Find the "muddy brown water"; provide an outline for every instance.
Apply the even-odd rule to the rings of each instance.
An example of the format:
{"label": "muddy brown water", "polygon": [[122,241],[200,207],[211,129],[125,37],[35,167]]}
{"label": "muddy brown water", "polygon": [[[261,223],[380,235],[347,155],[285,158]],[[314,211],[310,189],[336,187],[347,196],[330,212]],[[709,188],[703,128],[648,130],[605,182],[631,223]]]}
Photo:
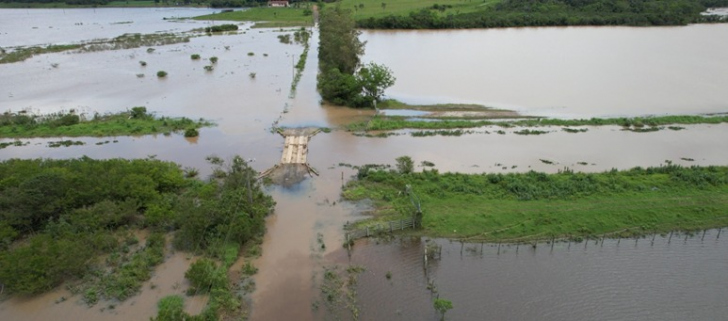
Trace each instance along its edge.
{"label": "muddy brown water", "polygon": [[[454,308],[445,315],[448,320],[723,320],[728,312],[725,298],[728,293],[728,279],[722,277],[728,268],[728,246],[725,228],[719,238],[718,230],[709,230],[705,234],[662,236],[633,239],[594,241],[575,243],[558,242],[554,245],[540,244],[535,248],[529,245],[506,245],[454,242],[442,239],[435,240],[442,248],[442,259],[429,260],[427,274],[423,264],[424,242],[418,238],[393,241],[360,240],[353,248],[350,258],[344,249],[331,255],[331,259],[346,264],[366,265],[367,271],[361,274],[358,290],[363,320],[438,320],[438,316],[432,307],[432,300],[438,296],[453,302]],[[436,294],[427,289],[429,283],[435,284]]]}
{"label": "muddy brown water", "polygon": [[728,99],[728,66],[722,53],[728,51],[728,26],[722,24],[650,28],[613,27],[516,28],[481,30],[425,31],[364,31],[362,39],[368,41],[364,60],[388,65],[397,77],[397,83],[386,92],[393,98],[424,103],[466,102],[517,110],[529,114],[572,118],[578,117],[629,116],[652,114],[672,114],[725,112]]}
{"label": "muddy brown water", "polygon": [[[193,38],[189,43],[160,46],[150,55],[145,48],[77,54],[62,53],[36,56],[22,63],[0,65],[0,110],[30,109],[39,112],[77,109],[90,115],[143,105],[161,115],[212,119],[218,126],[204,129],[196,140],[185,140],[180,134],[133,137],[93,138],[63,138],[84,141],[87,145],[48,149],[47,142],[60,139],[20,139],[30,145],[0,149],[0,159],[47,157],[139,158],[152,157],[199,169],[203,177],[211,172],[203,157],[215,154],[227,160],[237,153],[250,160],[253,167],[262,172],[280,161],[284,140],[270,130],[272,125],[295,127],[311,126],[335,128],[370,116],[373,112],[319,105],[320,97],[316,92],[316,33],[295,96],[290,95],[290,83],[303,46],[280,44],[277,29],[247,30],[245,34]],[[256,290],[251,296],[253,320],[309,320],[326,318],[311,308],[320,295],[319,283],[321,267],[349,262],[341,259],[342,224],[362,218],[363,207],[338,201],[343,177],[347,180],[355,171],[337,164],[392,163],[397,156],[410,155],[417,162],[432,161],[440,171],[476,172],[555,171],[568,167],[585,172],[659,165],[667,159],[683,165],[725,165],[728,158],[727,125],[691,125],[680,131],[663,130],[651,133],[631,133],[609,125],[573,135],[551,127],[544,136],[520,136],[512,133],[519,129],[505,129],[505,136],[495,133],[499,128],[485,128],[461,137],[410,137],[407,130],[386,139],[357,137],[341,130],[317,134],[309,144],[308,163],[321,174],[290,188],[271,186],[266,189],[277,201],[275,213],[268,218],[262,256],[256,260]],[[574,28],[421,32],[366,32],[367,57],[391,66],[399,83],[387,93],[408,102],[500,102],[526,112],[547,115],[631,115],[660,113],[647,99],[666,89],[639,87],[627,90],[605,71],[588,73],[609,75],[600,86],[634,100],[628,108],[616,104],[606,107],[603,96],[574,95],[574,90],[534,89],[538,84],[524,80],[522,89],[492,99],[479,96],[483,86],[472,85],[484,74],[499,74],[507,80],[515,71],[548,79],[540,84],[570,88],[576,82],[567,75],[543,76],[541,72],[564,72],[555,69],[528,69],[545,63],[531,52],[537,47],[547,55],[576,56],[574,61],[588,61],[591,50],[576,50],[557,41],[545,46],[542,38],[592,42],[611,41],[603,64],[655,64],[654,60],[624,59],[646,48],[638,39],[654,37],[655,51],[667,41],[684,41],[680,48],[697,41],[722,37],[726,25],[669,28]],[[178,13],[153,9],[98,9],[95,16],[93,10],[0,10],[0,30],[0,46],[77,41],[118,36],[133,28],[142,32],[196,29],[210,22],[170,22],[161,19]],[[360,283],[360,301],[365,319],[434,318],[429,295],[416,279],[399,287],[399,275],[416,275],[422,267],[409,262],[392,271],[394,285],[379,282],[393,261],[409,256],[412,263],[419,258],[417,245],[400,247],[382,246],[366,242],[357,244],[353,260],[368,267]],[[156,300],[164,295],[182,293],[173,287],[190,264],[186,257],[171,256],[154,276],[169,278],[171,286],[144,287],[144,292],[109,311],[78,305],[76,296],[60,304],[53,303],[66,293],[56,291],[31,299],[0,302],[0,320],[146,319],[156,313]],[[703,91],[725,84],[725,64],[716,63],[714,51],[687,49],[693,61],[676,60],[681,67],[670,70],[672,80],[693,89],[681,91],[680,99],[667,104],[663,112],[696,113],[714,111],[725,112],[728,104],[723,91]],[[502,45],[485,48],[511,58],[514,62],[478,73],[471,73],[483,61],[467,58],[433,60],[432,68],[449,81],[434,81],[415,59],[435,59],[429,51],[420,51],[408,61],[400,60],[393,47],[409,53],[399,43],[431,45],[434,53],[470,45],[479,38],[500,40]],[[451,281],[438,283],[443,296],[454,301],[456,308],[447,315],[460,320],[482,315],[480,304],[467,298],[480,290],[460,291],[447,285],[480,278],[479,270],[471,267],[458,257],[445,256],[434,274]],[[535,282],[500,283],[502,289],[525,294],[521,297],[503,297],[496,319],[529,319],[513,305],[529,302],[527,292],[545,296]],[[538,270],[567,266],[541,256],[518,255],[523,274],[541,275]],[[611,306],[642,297],[643,291],[614,294],[593,292],[589,304]],[[579,310],[564,308],[552,315],[572,320],[594,315]],[[591,264],[593,256],[569,251],[575,267]],[[673,252],[656,248],[651,254],[657,263],[673,259]],[[666,71],[660,65],[640,71],[664,82]],[[46,23],[33,30],[16,15],[24,14]],[[220,57],[213,73],[204,72],[205,58]],[[578,289],[553,286],[567,297],[578,296]],[[681,284],[694,282],[686,273],[669,276]],[[75,21],[84,22],[75,33],[59,32],[60,25],[76,29]],[[195,304],[187,298],[186,306],[192,312],[202,308],[204,299]],[[492,273],[507,273],[511,265],[494,265]],[[702,276],[723,280],[723,274],[710,270]],[[695,259],[706,260],[718,254],[696,252]],[[169,72],[166,80],[156,79],[157,69]],[[634,281],[637,287],[651,288],[654,283]],[[203,61],[190,61],[193,52],[202,55]],[[707,108],[707,101],[717,101],[718,108]],[[636,265],[641,264],[631,256],[622,259]],[[716,72],[704,75],[706,63]],[[630,73],[624,73],[623,81],[632,82]],[[682,257],[680,264],[686,264],[694,258]],[[140,67],[138,60],[148,61],[147,67]],[[508,81],[497,86],[505,92]],[[703,306],[690,303],[688,310]],[[320,248],[319,233],[326,248]],[[134,20],[132,24],[111,24]],[[450,63],[463,63],[455,69]]]}

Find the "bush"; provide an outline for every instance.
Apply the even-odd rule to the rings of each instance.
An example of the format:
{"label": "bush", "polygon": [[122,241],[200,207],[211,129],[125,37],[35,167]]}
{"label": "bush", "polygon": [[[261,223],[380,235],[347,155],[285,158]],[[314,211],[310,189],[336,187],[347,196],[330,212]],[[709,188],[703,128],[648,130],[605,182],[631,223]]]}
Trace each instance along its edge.
{"label": "bush", "polygon": [[157,317],[150,320],[155,321],[178,321],[186,319],[190,317],[184,312],[184,302],[183,298],[177,295],[172,295],[162,298],[158,303],[158,312]]}
{"label": "bush", "polygon": [[396,158],[397,165],[396,166],[399,173],[402,174],[409,174],[413,172],[414,167],[414,163],[412,159],[408,156],[403,156]]}
{"label": "bush", "polygon": [[199,132],[194,128],[190,128],[186,130],[184,134],[185,137],[197,137],[199,136]]}
{"label": "bush", "polygon": [[147,117],[147,111],[146,107],[140,106],[136,106],[138,107],[133,107],[131,110],[131,117],[134,119],[142,119]]}
{"label": "bush", "polygon": [[199,60],[201,58],[199,54],[192,54],[191,57],[192,60]]}
{"label": "bush", "polygon": [[209,59],[212,64],[216,64],[218,61],[218,57],[214,56],[212,57],[209,58]]}
{"label": "bush", "polygon": [[147,62],[143,61],[141,61],[139,62],[142,67],[147,66]]}
{"label": "bush", "polygon": [[67,114],[65,115],[64,115],[55,122],[55,125],[60,126],[69,126],[77,124],[80,122],[80,118],[78,115],[72,114]]}
{"label": "bush", "polygon": [[161,78],[165,78],[168,75],[166,71],[158,71],[157,73],[157,77]]}
{"label": "bush", "polygon": [[235,31],[239,29],[238,25],[232,24],[225,24],[221,25],[218,25],[205,28],[205,32],[218,32],[231,31]]}
{"label": "bush", "polygon": [[185,274],[185,278],[189,280],[191,285],[197,292],[206,293],[215,288],[226,288],[228,283],[226,275],[225,269],[218,267],[213,260],[203,258],[193,263]]}

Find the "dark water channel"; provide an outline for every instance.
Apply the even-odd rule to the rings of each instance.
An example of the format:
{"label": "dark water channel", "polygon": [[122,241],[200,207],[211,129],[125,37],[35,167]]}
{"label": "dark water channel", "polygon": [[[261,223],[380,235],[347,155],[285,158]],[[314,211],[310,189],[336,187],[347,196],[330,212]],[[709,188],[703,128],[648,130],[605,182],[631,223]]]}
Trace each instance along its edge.
{"label": "dark water channel", "polygon": [[[362,240],[355,245],[349,261],[344,250],[333,255],[336,260],[366,266],[358,289],[362,311],[361,320],[438,320],[431,302],[437,295],[427,289],[428,281],[433,283],[440,298],[451,300],[455,308],[446,314],[447,320],[725,320],[728,310],[726,299],[728,295],[728,248],[726,229],[718,238],[718,230],[708,230],[706,234],[661,236],[633,239],[594,241],[575,243],[558,242],[553,246],[543,243],[534,248],[530,245],[506,245],[454,242],[442,239],[435,240],[442,248],[442,259],[429,261],[427,275],[424,270],[423,257],[424,240],[410,239],[375,244],[376,240]],[[391,280],[385,277],[391,271]]]}

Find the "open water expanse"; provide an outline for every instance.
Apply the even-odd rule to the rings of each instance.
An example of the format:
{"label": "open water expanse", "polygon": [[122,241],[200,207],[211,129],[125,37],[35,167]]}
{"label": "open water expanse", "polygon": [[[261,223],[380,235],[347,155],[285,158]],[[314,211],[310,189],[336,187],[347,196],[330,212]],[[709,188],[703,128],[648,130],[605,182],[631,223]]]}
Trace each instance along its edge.
{"label": "open water expanse", "polygon": [[[365,240],[357,243],[350,259],[341,249],[343,223],[361,218],[359,206],[338,201],[343,176],[347,180],[353,171],[337,164],[392,163],[397,156],[409,155],[417,162],[432,161],[440,171],[476,172],[557,171],[566,167],[588,172],[660,165],[667,160],[684,165],[726,165],[728,161],[728,125],[687,125],[685,130],[632,133],[607,125],[573,135],[551,127],[546,135],[520,136],[508,128],[503,136],[490,127],[459,137],[411,137],[406,130],[389,138],[358,137],[342,130],[319,134],[310,141],[308,162],[321,173],[292,188],[268,187],[278,205],[269,219],[252,300],[252,320],[326,319],[325,313],[311,308],[321,295],[318,282],[323,266],[354,263],[367,267],[358,285],[362,320],[436,320],[426,279],[434,280],[442,297],[452,300],[456,308],[446,314],[450,320],[686,320],[722,320],[726,312],[728,245],[711,230],[701,242],[699,235],[666,244],[666,239],[630,241],[605,241],[603,245],[565,244],[539,245],[537,249],[506,247],[498,255],[493,245],[465,244],[462,256],[460,243],[437,240],[443,245],[442,260],[431,262],[428,275],[424,275],[420,240],[380,244]],[[28,109],[39,114],[74,109],[90,115],[143,106],[163,116],[213,119],[218,126],[203,129],[198,139],[185,139],[182,135],[102,138],[63,138],[87,142],[82,146],[47,148],[47,142],[60,139],[19,139],[29,145],[0,149],[0,159],[48,157],[138,158],[153,157],[200,169],[202,176],[210,172],[204,156],[215,154],[227,159],[238,154],[253,161],[252,166],[261,172],[279,162],[284,139],[270,131],[273,125],[336,127],[371,116],[371,111],[320,105],[316,84],[318,34],[314,31],[304,74],[294,96],[290,91],[292,71],[304,47],[279,43],[277,36],[291,31],[249,28],[251,24],[242,24],[239,34],[194,37],[187,43],[133,49],[80,53],[44,54],[15,64],[0,64],[0,111]],[[364,60],[387,64],[399,79],[388,95],[410,103],[475,102],[541,116],[580,117],[728,113],[728,24],[664,28],[529,28],[488,30],[364,32],[361,39],[368,41]],[[213,22],[169,19],[210,13],[209,9],[1,9],[0,14],[0,47],[69,43],[116,37],[125,33],[183,32],[207,26]],[[181,277],[190,260],[172,253],[151,281],[159,286],[110,309],[86,308],[73,297],[56,304],[65,293],[59,290],[34,298],[0,301],[0,320],[145,320],[156,313],[156,299],[165,295],[184,292],[186,284]],[[188,311],[199,311],[205,298],[185,298]],[[210,56],[220,57],[216,69],[209,74],[202,69]],[[166,80],[156,79],[158,69],[170,73]],[[317,248],[319,233],[327,246],[323,251]],[[200,54],[204,61],[191,61],[190,54]],[[389,270],[394,275],[390,283],[383,275]]]}

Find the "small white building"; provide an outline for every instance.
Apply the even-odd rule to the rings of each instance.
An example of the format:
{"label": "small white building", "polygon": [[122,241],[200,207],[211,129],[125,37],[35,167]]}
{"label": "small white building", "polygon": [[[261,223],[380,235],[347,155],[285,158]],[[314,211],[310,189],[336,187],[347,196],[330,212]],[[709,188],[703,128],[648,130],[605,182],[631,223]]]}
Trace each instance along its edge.
{"label": "small white building", "polygon": [[273,1],[269,1],[268,6],[271,7],[289,7],[289,1],[285,0],[271,0]]}

